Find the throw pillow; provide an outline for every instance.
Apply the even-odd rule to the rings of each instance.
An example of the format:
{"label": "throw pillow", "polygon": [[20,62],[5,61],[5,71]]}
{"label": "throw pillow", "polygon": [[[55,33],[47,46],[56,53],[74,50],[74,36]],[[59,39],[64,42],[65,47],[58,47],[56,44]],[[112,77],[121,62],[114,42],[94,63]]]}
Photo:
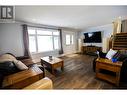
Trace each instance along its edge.
{"label": "throw pillow", "polygon": [[111,59],[112,59],[112,58],[117,52],[117,51],[110,49],[106,55],[106,58]]}
{"label": "throw pillow", "polygon": [[127,59],[127,54],[120,54],[119,59],[118,57],[118,61],[125,61],[123,60]]}
{"label": "throw pillow", "polygon": [[18,72],[19,70],[15,65],[14,63],[10,61],[5,61],[7,62],[0,63],[0,74],[2,74],[4,76],[12,74]]}
{"label": "throw pillow", "polygon": [[21,70],[25,70],[29,68],[25,65],[25,64],[18,60],[15,60],[14,62],[17,68]]}
{"label": "throw pillow", "polygon": [[121,55],[122,54],[118,51],[112,58],[114,58],[119,59],[119,58]]}
{"label": "throw pillow", "polygon": [[112,57],[115,58],[119,61],[124,61],[127,57],[127,53],[125,52],[123,51],[125,50],[120,50]]}

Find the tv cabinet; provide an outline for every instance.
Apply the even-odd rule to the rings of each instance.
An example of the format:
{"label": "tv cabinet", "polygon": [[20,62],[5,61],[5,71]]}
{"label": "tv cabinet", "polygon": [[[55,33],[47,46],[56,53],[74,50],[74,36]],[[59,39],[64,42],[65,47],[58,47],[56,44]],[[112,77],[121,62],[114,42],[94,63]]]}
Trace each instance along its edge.
{"label": "tv cabinet", "polygon": [[97,48],[98,49],[102,50],[102,48],[97,46],[93,46],[92,45],[88,46],[82,46],[82,54],[95,55],[96,55]]}

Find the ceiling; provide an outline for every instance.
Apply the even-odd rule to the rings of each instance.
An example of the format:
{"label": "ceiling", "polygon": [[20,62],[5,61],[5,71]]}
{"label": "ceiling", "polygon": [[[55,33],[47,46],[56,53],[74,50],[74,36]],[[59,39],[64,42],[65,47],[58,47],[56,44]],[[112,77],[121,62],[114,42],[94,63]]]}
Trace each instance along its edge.
{"label": "ceiling", "polygon": [[17,21],[21,21],[25,22],[41,24],[46,25],[48,25],[60,27],[64,27],[78,29],[82,30],[83,29],[90,27],[98,26],[112,23],[113,21],[114,20],[120,16],[123,18],[125,18],[127,15],[127,6],[16,6],[15,9],[15,16]]}

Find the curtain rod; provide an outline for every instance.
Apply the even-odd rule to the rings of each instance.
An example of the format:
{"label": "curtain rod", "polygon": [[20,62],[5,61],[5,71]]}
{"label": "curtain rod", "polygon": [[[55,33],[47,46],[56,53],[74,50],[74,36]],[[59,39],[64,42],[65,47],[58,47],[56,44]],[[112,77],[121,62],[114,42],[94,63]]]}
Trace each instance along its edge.
{"label": "curtain rod", "polygon": [[30,27],[41,28],[48,29],[59,30],[61,28],[54,28],[43,26],[45,27],[41,26],[43,27],[39,26],[28,25],[28,27]]}

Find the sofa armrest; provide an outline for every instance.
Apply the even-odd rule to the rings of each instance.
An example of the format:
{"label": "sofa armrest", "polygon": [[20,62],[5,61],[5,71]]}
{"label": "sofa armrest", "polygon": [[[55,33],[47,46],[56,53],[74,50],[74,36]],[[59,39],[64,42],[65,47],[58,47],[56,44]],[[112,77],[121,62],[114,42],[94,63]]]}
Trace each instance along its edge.
{"label": "sofa armrest", "polygon": [[43,78],[43,71],[36,65],[31,66],[28,70],[21,71],[17,73],[7,76],[4,77],[3,83],[2,87],[4,88],[15,89],[21,89],[39,80]]}
{"label": "sofa armrest", "polygon": [[53,87],[53,85],[52,80],[47,77],[46,77],[42,79],[24,88],[22,89],[27,90],[28,90],[32,89],[30,90],[34,89],[38,90],[41,89],[39,90],[44,89],[52,89]]}
{"label": "sofa armrest", "polygon": [[31,58],[27,56],[20,56],[15,58],[18,60],[29,59]]}
{"label": "sofa armrest", "polygon": [[37,64],[35,63],[34,63],[32,59],[23,59],[19,61],[23,62],[26,66],[28,66],[33,64]]}

